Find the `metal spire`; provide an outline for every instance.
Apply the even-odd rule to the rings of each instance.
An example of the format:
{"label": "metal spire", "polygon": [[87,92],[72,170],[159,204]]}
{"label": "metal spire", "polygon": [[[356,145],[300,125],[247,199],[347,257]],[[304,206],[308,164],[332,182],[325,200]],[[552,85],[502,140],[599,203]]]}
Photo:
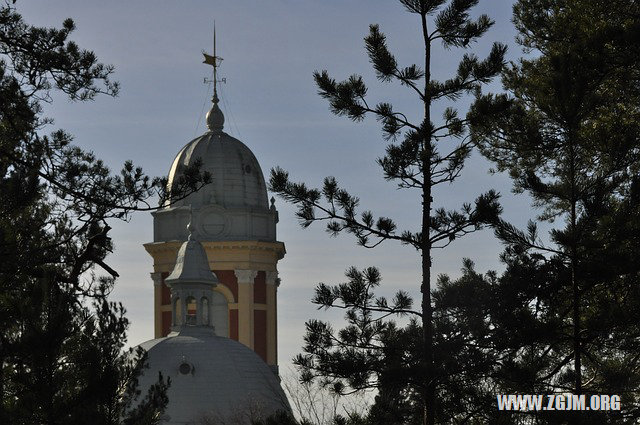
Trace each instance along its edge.
{"label": "metal spire", "polygon": [[217,67],[219,67],[223,59],[222,57],[217,56],[216,49],[216,38],[215,19],[214,24],[213,49],[213,56],[209,55],[203,51],[204,58],[206,59],[202,62],[213,66],[213,76],[214,92],[213,96],[212,101],[217,104],[219,100],[217,93]]}
{"label": "metal spire", "polygon": [[[218,102],[217,89],[217,65],[216,60],[217,62],[216,45],[216,36],[215,19],[214,22],[214,33],[213,52],[214,56],[213,75],[214,92],[213,96],[213,100],[216,104]],[[220,58],[220,63],[222,60],[222,58]]]}
{"label": "metal spire", "polygon": [[[220,65],[223,59],[217,55],[216,46],[216,37],[215,22],[214,20],[213,56],[209,55],[203,51],[204,59],[203,63],[213,66],[213,77],[214,91],[212,100],[213,104],[206,117],[208,129],[216,134],[222,132],[224,121],[224,116],[218,105],[219,99],[217,93],[217,84],[219,81],[217,79],[217,69]],[[223,78],[220,82],[226,82]]]}

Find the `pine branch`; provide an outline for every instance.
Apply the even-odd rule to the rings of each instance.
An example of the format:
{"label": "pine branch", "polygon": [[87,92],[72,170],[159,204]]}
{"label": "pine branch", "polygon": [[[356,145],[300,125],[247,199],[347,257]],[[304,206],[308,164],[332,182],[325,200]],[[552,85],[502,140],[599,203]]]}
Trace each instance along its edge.
{"label": "pine branch", "polygon": [[[383,240],[395,240],[418,247],[418,242],[406,233],[398,235],[394,232],[395,224],[390,219],[381,217],[374,223],[372,214],[366,211],[361,215],[361,219],[357,220],[355,210],[360,200],[351,196],[345,191],[338,188],[336,181],[332,178],[326,178],[323,191],[328,207],[320,203],[321,190],[313,189],[308,189],[304,183],[295,184],[288,181],[288,173],[280,168],[272,169],[269,186],[270,190],[278,194],[290,202],[298,206],[297,216],[300,218],[302,226],[307,227],[313,222],[323,220],[330,220],[327,229],[330,233],[336,234],[344,230],[354,234],[361,245],[367,245],[369,236],[374,236]],[[326,215],[322,217],[316,217],[315,213],[316,209]],[[337,211],[342,209],[343,213]]]}

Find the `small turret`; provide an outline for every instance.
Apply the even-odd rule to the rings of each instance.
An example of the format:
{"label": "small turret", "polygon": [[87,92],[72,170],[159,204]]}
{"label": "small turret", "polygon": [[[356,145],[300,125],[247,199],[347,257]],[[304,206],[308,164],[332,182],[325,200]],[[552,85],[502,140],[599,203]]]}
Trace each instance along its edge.
{"label": "small turret", "polygon": [[172,331],[178,331],[184,326],[196,326],[215,327],[211,319],[214,315],[212,311],[214,292],[213,288],[217,286],[220,280],[211,272],[205,250],[193,235],[194,227],[190,221],[187,227],[189,234],[188,240],[180,247],[172,273],[164,280],[171,291],[172,319]]}

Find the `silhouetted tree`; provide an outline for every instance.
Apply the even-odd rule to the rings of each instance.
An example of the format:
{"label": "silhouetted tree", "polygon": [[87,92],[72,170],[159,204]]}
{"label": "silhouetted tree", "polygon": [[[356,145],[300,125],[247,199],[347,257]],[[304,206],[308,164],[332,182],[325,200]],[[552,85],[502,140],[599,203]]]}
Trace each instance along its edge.
{"label": "silhouetted tree", "polygon": [[[640,145],[638,139],[638,59],[637,36],[640,22],[637,5],[626,2],[615,3],[600,1],[568,2],[560,0],[537,1],[521,0],[514,7],[515,22],[520,34],[520,41],[526,48],[538,50],[542,54],[534,59],[524,59],[508,68],[504,74],[504,85],[511,95],[485,96],[475,106],[479,115],[474,123],[474,135],[486,157],[495,162],[500,171],[508,170],[514,180],[516,192],[528,191],[534,198],[536,205],[545,209],[539,220],[566,219],[566,228],[553,231],[551,235],[555,247],[542,246],[537,237],[535,222],[530,224],[526,233],[505,224],[499,228],[499,236],[507,242],[561,256],[569,266],[568,286],[570,290],[571,317],[567,319],[572,329],[574,373],[574,391],[582,392],[582,359],[584,339],[581,322],[581,295],[589,288],[584,284],[584,248],[589,246],[594,226],[610,211],[609,206],[627,190],[637,169]],[[495,113],[500,108],[503,114]]]}
{"label": "silhouetted tree", "polygon": [[[156,423],[167,402],[166,393],[168,382],[162,378],[143,396],[137,389],[137,377],[144,367],[144,352],[123,352],[128,324],[122,305],[109,302],[107,297],[118,274],[104,260],[114,247],[109,237],[108,219],[127,219],[131,210],[152,208],[148,203],[151,197],[158,195],[161,201],[168,198],[163,179],[150,179],[128,161],[118,176],[92,154],[72,145],[70,135],[60,129],[43,135],[53,121],[42,116],[42,102],[51,102],[50,91],[56,89],[75,101],[90,100],[100,94],[115,96],[119,87],[109,79],[114,68],[99,63],[93,52],[81,49],[67,38],[74,28],[72,19],[65,20],[61,29],[33,27],[25,23],[13,5],[6,2],[0,10],[0,207],[0,424],[149,424]],[[211,178],[195,169],[173,189],[175,196],[197,189]],[[96,266],[107,272],[109,277],[96,277]]]}
{"label": "silhouetted tree", "polygon": [[[514,351],[528,347],[527,355],[517,355],[512,358],[514,369],[527,373],[518,389],[516,375],[511,377],[516,392],[523,388],[535,388],[542,392],[570,390],[576,394],[618,391],[629,396],[628,405],[633,412],[638,387],[637,342],[637,316],[632,312],[638,302],[637,209],[638,172],[640,168],[639,107],[640,50],[638,44],[640,10],[635,2],[609,1],[519,0],[514,7],[514,21],[519,32],[519,42],[534,56],[510,65],[503,74],[503,83],[508,95],[488,95],[479,98],[472,112],[473,136],[485,156],[496,164],[499,171],[509,171],[517,192],[527,191],[543,211],[537,220],[549,222],[564,220],[565,226],[552,230],[547,244],[539,237],[536,222],[530,221],[526,232],[502,221],[497,227],[497,235],[509,246],[505,254],[513,264],[534,262],[523,275],[514,265],[503,279],[518,282],[531,272],[539,281],[531,279],[524,309],[538,321],[532,330],[544,326],[545,332],[530,335],[511,346]],[[586,416],[569,415],[572,423],[586,423]],[[517,325],[530,322],[513,321],[512,333],[524,332]],[[591,414],[591,421],[604,420]],[[549,275],[534,272],[547,269]]]}
{"label": "silhouetted tree", "polygon": [[[366,367],[373,352],[383,354],[384,343],[377,341],[370,347],[371,341],[387,331],[379,318],[372,317],[369,312],[410,314],[421,321],[421,354],[409,368],[412,372],[411,387],[403,394],[415,404],[423,424],[433,424],[438,410],[437,392],[441,381],[439,362],[434,356],[433,307],[431,297],[431,250],[448,246],[455,239],[496,221],[500,210],[497,193],[491,191],[478,197],[474,203],[464,204],[460,210],[433,209],[433,187],[455,181],[472,149],[471,141],[466,131],[468,120],[459,116],[456,108],[447,107],[441,120],[435,122],[430,108],[437,101],[454,101],[464,94],[474,93],[501,71],[506,47],[496,42],[484,61],[472,54],[465,54],[455,74],[442,83],[431,79],[431,46],[439,41],[447,48],[467,48],[494,24],[486,14],[472,20],[468,13],[478,0],[401,0],[401,4],[410,12],[419,16],[419,33],[425,49],[419,62],[402,68],[388,49],[385,36],[376,25],[371,25],[369,34],[365,39],[366,50],[379,80],[383,82],[397,81],[416,94],[423,106],[421,122],[411,122],[406,114],[395,111],[389,102],[381,102],[375,105],[366,100],[367,88],[361,76],[354,75],[344,82],[337,82],[325,71],[314,73],[320,96],[328,100],[332,113],[360,121],[370,114],[381,122],[385,140],[390,141],[385,156],[377,160],[386,179],[397,183],[400,188],[418,189],[422,205],[421,218],[416,230],[399,231],[394,221],[387,217],[375,218],[371,211],[358,212],[359,199],[340,187],[334,177],[326,178],[322,189],[309,189],[305,184],[289,182],[288,173],[278,167],[271,172],[270,188],[288,201],[298,205],[298,215],[304,228],[319,220],[328,220],[327,229],[333,235],[344,231],[354,234],[359,244],[371,248],[387,240],[395,240],[420,250],[422,278],[420,289],[422,294],[420,310],[411,310],[408,297],[401,291],[391,305],[384,298],[367,305],[352,322],[360,321],[373,327],[374,336],[368,334],[369,328],[360,327],[361,334],[354,334],[347,328],[336,336],[326,323],[312,322],[308,327],[306,355],[297,357],[297,363],[311,375],[318,375],[336,383],[345,382],[356,389],[372,386],[380,387],[382,381],[372,369],[353,376],[348,364],[359,362]],[[341,288],[320,288],[315,301],[328,307],[344,300],[346,308],[359,307],[369,300],[368,287],[355,272],[350,272],[349,294],[343,294]],[[326,347],[310,345],[309,341],[322,341],[329,336],[336,344]],[[373,271],[369,270],[364,278],[370,284],[376,280]]]}

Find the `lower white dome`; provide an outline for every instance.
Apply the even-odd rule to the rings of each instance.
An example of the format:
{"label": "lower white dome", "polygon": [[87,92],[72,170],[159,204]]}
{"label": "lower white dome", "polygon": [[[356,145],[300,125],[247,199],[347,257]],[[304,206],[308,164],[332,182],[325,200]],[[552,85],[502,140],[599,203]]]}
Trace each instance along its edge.
{"label": "lower white dome", "polygon": [[238,342],[228,338],[216,336],[211,328],[201,327],[183,327],[179,333],[173,333],[166,337],[150,340],[139,345],[148,352],[148,363],[149,367],[139,379],[139,388],[144,396],[149,387],[158,380],[158,371],[172,380],[167,394],[169,402],[163,418],[165,424],[196,424],[205,417],[212,423],[250,424],[252,419],[267,416],[279,410],[291,411],[288,401],[274,372],[255,352]]}

